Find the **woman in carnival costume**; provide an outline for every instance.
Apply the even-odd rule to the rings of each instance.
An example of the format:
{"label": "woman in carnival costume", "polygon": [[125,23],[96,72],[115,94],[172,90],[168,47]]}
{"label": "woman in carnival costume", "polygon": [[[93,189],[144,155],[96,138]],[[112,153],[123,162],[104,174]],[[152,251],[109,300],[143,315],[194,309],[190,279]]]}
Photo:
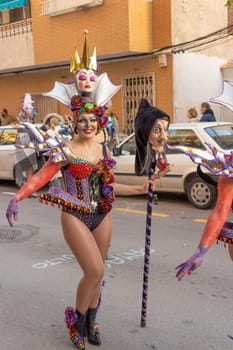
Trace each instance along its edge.
{"label": "woman in carnival costume", "polygon": [[[84,335],[86,332],[88,342],[94,345],[101,345],[99,328],[95,321],[96,315],[100,301],[101,288],[104,274],[104,264],[110,244],[112,229],[111,209],[115,194],[126,195],[147,193],[147,186],[133,186],[119,185],[114,182],[113,169],[116,163],[110,156],[110,152],[104,144],[100,144],[95,138],[100,129],[105,127],[108,120],[106,116],[107,112],[103,106],[107,98],[105,91],[102,105],[97,105],[90,96],[73,95],[69,102],[74,117],[73,128],[74,132],[73,139],[65,142],[51,138],[31,123],[23,123],[36,135],[37,143],[23,146],[32,148],[44,152],[49,158],[45,165],[35,174],[26,183],[16,194],[9,203],[6,215],[11,227],[18,218],[18,202],[27,198],[33,193],[43,187],[60,171],[62,172],[65,189],[51,187],[47,193],[41,195],[40,200],[56,204],[62,207],[61,220],[64,237],[67,243],[77,260],[83,272],[83,276],[78,283],[76,295],[75,308],[67,307],[65,311],[65,322],[69,331],[70,339],[78,349],[85,349]],[[59,93],[62,98],[67,101],[67,97]]]}
{"label": "woman in carnival costume", "polygon": [[27,198],[33,193],[44,187],[48,182],[52,178],[61,170],[66,190],[51,187],[47,193],[40,196],[40,200],[57,204],[62,207],[61,219],[64,238],[78,261],[83,272],[83,276],[78,284],[76,298],[76,308],[68,307],[65,311],[65,321],[69,330],[70,338],[77,348],[85,349],[84,336],[84,326],[87,332],[88,341],[92,344],[97,345],[101,343],[98,327],[95,322],[96,315],[104,272],[104,264],[110,244],[112,229],[111,209],[114,198],[114,192],[126,195],[147,193],[147,186],[130,186],[114,184],[114,178],[113,169],[116,163],[110,156],[109,151],[105,145],[97,142],[95,136],[99,128],[105,126],[104,108],[95,105],[91,100],[84,102],[81,97],[75,95],[72,99],[71,104],[74,115],[74,127],[75,133],[73,139],[67,143],[54,143],[54,139],[49,139],[43,136],[37,128],[31,124],[26,126],[36,133],[39,145],[34,144],[35,149],[43,149],[49,157],[48,161],[38,172],[28,179],[26,183],[16,194],[10,202],[7,211],[8,221],[11,227],[18,218],[18,202]]}
{"label": "woman in carnival costume", "polygon": [[[224,244],[228,243],[228,250],[231,258],[233,261],[233,223],[226,221],[233,204],[233,152],[226,154],[219,152],[208,143],[209,152],[184,146],[168,146],[169,149],[174,150],[181,151],[189,156],[194,163],[198,164],[199,172],[200,175],[209,182],[207,174],[201,175],[200,167],[204,166],[207,170],[215,175],[219,176],[217,186],[217,198],[216,205],[209,217],[206,224],[201,238],[197,248],[193,255],[188,260],[176,267],[177,271],[178,269],[176,276],[179,281],[183,278],[185,274],[189,275],[202,264],[204,256],[208,250],[216,240],[220,240],[224,242]],[[210,179],[212,184],[213,180]]]}

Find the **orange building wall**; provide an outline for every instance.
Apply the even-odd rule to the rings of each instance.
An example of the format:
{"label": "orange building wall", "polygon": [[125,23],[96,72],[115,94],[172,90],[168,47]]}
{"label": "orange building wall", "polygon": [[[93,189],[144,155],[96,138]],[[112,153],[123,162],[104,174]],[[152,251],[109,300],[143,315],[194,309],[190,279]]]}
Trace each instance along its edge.
{"label": "orange building wall", "polygon": [[[158,49],[172,44],[172,26],[171,28],[172,20],[172,0],[158,0],[152,1],[153,11],[152,31],[153,35],[153,49]],[[155,57],[154,60],[156,63],[157,79],[157,100],[161,108],[168,112],[173,119],[173,59],[171,55],[167,55],[167,67],[163,68],[159,68],[158,57]]]}
{"label": "orange building wall", "polygon": [[172,13],[172,7],[171,0],[157,0],[152,2],[153,10],[153,21],[152,25],[153,39],[153,49],[157,49],[172,44],[172,17],[171,19]]}
{"label": "orange building wall", "polygon": [[[103,71],[107,71],[110,75],[111,79],[115,84],[122,83],[121,78],[126,75],[137,74],[151,73],[155,72],[155,90],[154,92],[156,104],[157,107],[162,109],[172,117],[173,111],[173,107],[172,103],[173,99],[172,90],[172,83],[171,76],[172,68],[170,59],[166,68],[160,68],[157,59],[149,58],[142,58],[137,60],[129,61],[123,61],[120,65],[115,63],[110,65],[106,64],[102,66]],[[123,94],[122,96],[123,90],[114,97],[113,104],[115,112],[118,114],[120,121],[120,128],[122,128],[122,115],[123,111],[122,108]]]}
{"label": "orange building wall", "polygon": [[151,11],[152,3],[141,0],[105,0],[104,5],[85,9],[70,13],[57,16],[40,16],[40,9],[39,2],[33,1],[31,9],[33,22],[32,21],[34,42],[35,64],[39,64],[60,61],[64,61],[70,58],[73,53],[74,46],[77,46],[79,53],[82,49],[84,36],[83,31],[88,28],[89,34],[89,41],[91,52],[95,44],[97,48],[97,55],[99,56],[131,52],[129,51],[147,52],[152,50],[152,34],[151,36],[152,15]]}
{"label": "orange building wall", "polygon": [[[111,81],[117,85],[121,85],[123,75],[150,73],[155,71],[155,97],[156,105],[172,116],[172,90],[171,73],[172,71],[170,57],[168,61],[168,67],[160,69],[157,58],[140,58],[142,59],[137,59],[111,63],[100,64],[100,73],[107,72]],[[66,69],[59,69],[51,71],[43,71],[34,73],[20,74],[12,76],[1,77],[0,92],[0,102],[2,105],[4,100],[4,107],[8,108],[10,114],[14,116],[18,114],[18,108],[21,107],[20,98],[27,92],[34,94],[40,94],[50,91],[53,87],[55,81],[67,83],[74,77],[69,71],[69,67]],[[121,89],[113,98],[113,110],[119,117],[120,128],[122,128],[122,118],[123,108],[122,104],[123,98],[123,92]],[[69,109],[59,103],[59,108],[58,113],[62,114],[71,113]],[[8,92],[13,91],[12,95]]]}
{"label": "orange building wall", "polygon": [[149,52],[153,50],[152,31],[152,3],[140,0],[129,0],[129,39],[130,43],[129,44],[131,51]]}
{"label": "orange building wall", "polygon": [[[117,7],[116,0],[105,0],[104,5],[72,13],[54,17],[40,16],[39,1],[32,1],[32,17],[35,54],[35,63],[39,64],[69,60],[73,54],[76,44],[81,56],[82,52],[84,36],[82,31],[88,27],[89,32],[90,54],[95,44],[97,48],[97,56],[103,56],[106,52],[110,54],[129,51],[127,50],[146,52],[171,43],[171,9],[171,0],[160,0],[149,2],[142,0],[117,0]],[[142,58],[112,61],[99,64],[100,68],[99,73],[108,72],[111,81],[117,85],[122,83],[122,77],[125,75],[155,72],[155,97],[156,105],[172,116],[173,108],[172,74],[172,57],[168,57],[168,66],[164,68],[159,67],[158,58]],[[73,77],[68,68],[63,69],[49,70],[25,74],[19,73],[12,76],[0,76],[0,104],[8,109],[11,115],[16,115],[20,104],[20,97],[27,92],[34,94],[42,93],[51,90],[55,81],[66,83]],[[120,127],[122,127],[122,108],[123,94],[121,90],[113,99],[113,107],[120,120]],[[63,114],[71,111],[59,103],[59,113]]]}
{"label": "orange building wall", "polygon": [[86,28],[89,32],[89,41],[91,52],[96,45],[97,49],[97,55],[103,55],[107,53],[123,52],[128,51],[129,47],[128,30],[128,1],[124,0],[118,0],[116,6],[116,2],[112,0],[105,0],[104,5],[85,9],[78,11],[58,16],[39,16],[40,9],[39,2],[34,1],[32,5],[33,30],[34,40],[35,64],[39,64],[52,62],[69,60],[74,51],[74,47],[77,46],[79,52],[82,51],[84,37],[83,33]]}

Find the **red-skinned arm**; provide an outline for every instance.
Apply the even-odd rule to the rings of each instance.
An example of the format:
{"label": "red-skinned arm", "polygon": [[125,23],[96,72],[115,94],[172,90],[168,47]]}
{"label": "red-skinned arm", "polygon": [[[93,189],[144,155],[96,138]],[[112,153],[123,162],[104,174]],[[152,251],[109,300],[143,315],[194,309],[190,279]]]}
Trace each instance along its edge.
{"label": "red-skinned arm", "polygon": [[24,199],[28,197],[48,183],[49,180],[52,179],[55,174],[60,170],[61,166],[65,164],[66,163],[60,164],[62,163],[54,163],[49,160],[47,162],[37,173],[30,177],[27,181],[11,200],[8,205],[7,212],[6,210],[6,215],[8,222],[11,227],[13,227],[14,223],[14,222],[18,220],[18,207],[17,202]]}
{"label": "red-skinned arm", "polygon": [[197,268],[202,264],[203,258],[208,249],[210,248],[217,238],[223,226],[227,219],[232,205],[233,195],[233,179],[223,177],[219,177],[218,185],[217,200],[216,205],[214,209],[209,217],[196,252],[186,261],[175,268],[178,270],[176,276],[180,282],[185,274],[190,274]]}
{"label": "red-skinned arm", "polygon": [[15,198],[17,202],[24,199],[28,197],[41,188],[43,188],[55,174],[59,171],[61,167],[61,163],[54,163],[49,160],[48,160],[42,168],[27,180],[27,181],[22,187],[16,194],[14,197]]}
{"label": "red-skinned arm", "polygon": [[218,185],[217,198],[216,206],[209,217],[202,236],[200,243],[200,245],[207,247],[205,248],[210,248],[217,238],[223,226],[227,219],[232,205],[233,197],[233,179],[228,178],[224,177],[219,177]]}

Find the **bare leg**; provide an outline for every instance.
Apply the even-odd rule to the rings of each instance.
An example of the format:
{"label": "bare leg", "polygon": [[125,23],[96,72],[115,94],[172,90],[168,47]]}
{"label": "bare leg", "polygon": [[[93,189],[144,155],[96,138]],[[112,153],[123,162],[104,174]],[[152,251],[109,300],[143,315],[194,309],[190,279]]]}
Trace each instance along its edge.
{"label": "bare leg", "polygon": [[[89,343],[95,345],[101,345],[101,340],[99,330],[99,326],[95,320],[98,309],[101,290],[101,285],[99,285],[95,292],[90,304],[88,311],[86,320],[86,324],[87,338]],[[112,232],[112,218],[110,212],[93,232],[92,232],[98,246],[103,262],[104,264],[109,249]]]}
{"label": "bare leg", "polygon": [[[110,245],[112,234],[112,218],[111,214],[108,214],[100,224],[92,233],[98,246],[103,262],[104,263],[107,256],[108,250]],[[101,285],[100,285],[92,299],[89,307],[92,308],[96,308],[97,305],[99,300],[100,291]]]}
{"label": "bare leg", "polygon": [[73,216],[67,213],[63,212],[61,218],[64,238],[69,246],[80,265],[84,274],[78,285],[77,291],[76,306],[79,311],[83,314],[86,312],[93,298],[97,293],[100,289],[100,286],[103,278],[104,272],[104,263],[97,244],[93,235],[84,223],[79,220]]}

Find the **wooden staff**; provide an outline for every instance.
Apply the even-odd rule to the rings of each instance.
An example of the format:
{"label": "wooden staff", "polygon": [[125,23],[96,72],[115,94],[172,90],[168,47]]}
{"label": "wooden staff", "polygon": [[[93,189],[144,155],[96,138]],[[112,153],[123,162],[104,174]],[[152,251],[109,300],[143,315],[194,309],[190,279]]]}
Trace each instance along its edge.
{"label": "wooden staff", "polygon": [[[145,327],[146,325],[147,310],[148,288],[149,274],[150,252],[151,230],[152,205],[154,194],[152,190],[151,189],[151,185],[149,186],[148,195],[147,207],[146,226],[145,244],[144,263],[143,285],[142,298],[141,319],[141,327]],[[151,164],[149,172],[149,180],[155,171],[155,158],[153,157],[151,161]]]}

